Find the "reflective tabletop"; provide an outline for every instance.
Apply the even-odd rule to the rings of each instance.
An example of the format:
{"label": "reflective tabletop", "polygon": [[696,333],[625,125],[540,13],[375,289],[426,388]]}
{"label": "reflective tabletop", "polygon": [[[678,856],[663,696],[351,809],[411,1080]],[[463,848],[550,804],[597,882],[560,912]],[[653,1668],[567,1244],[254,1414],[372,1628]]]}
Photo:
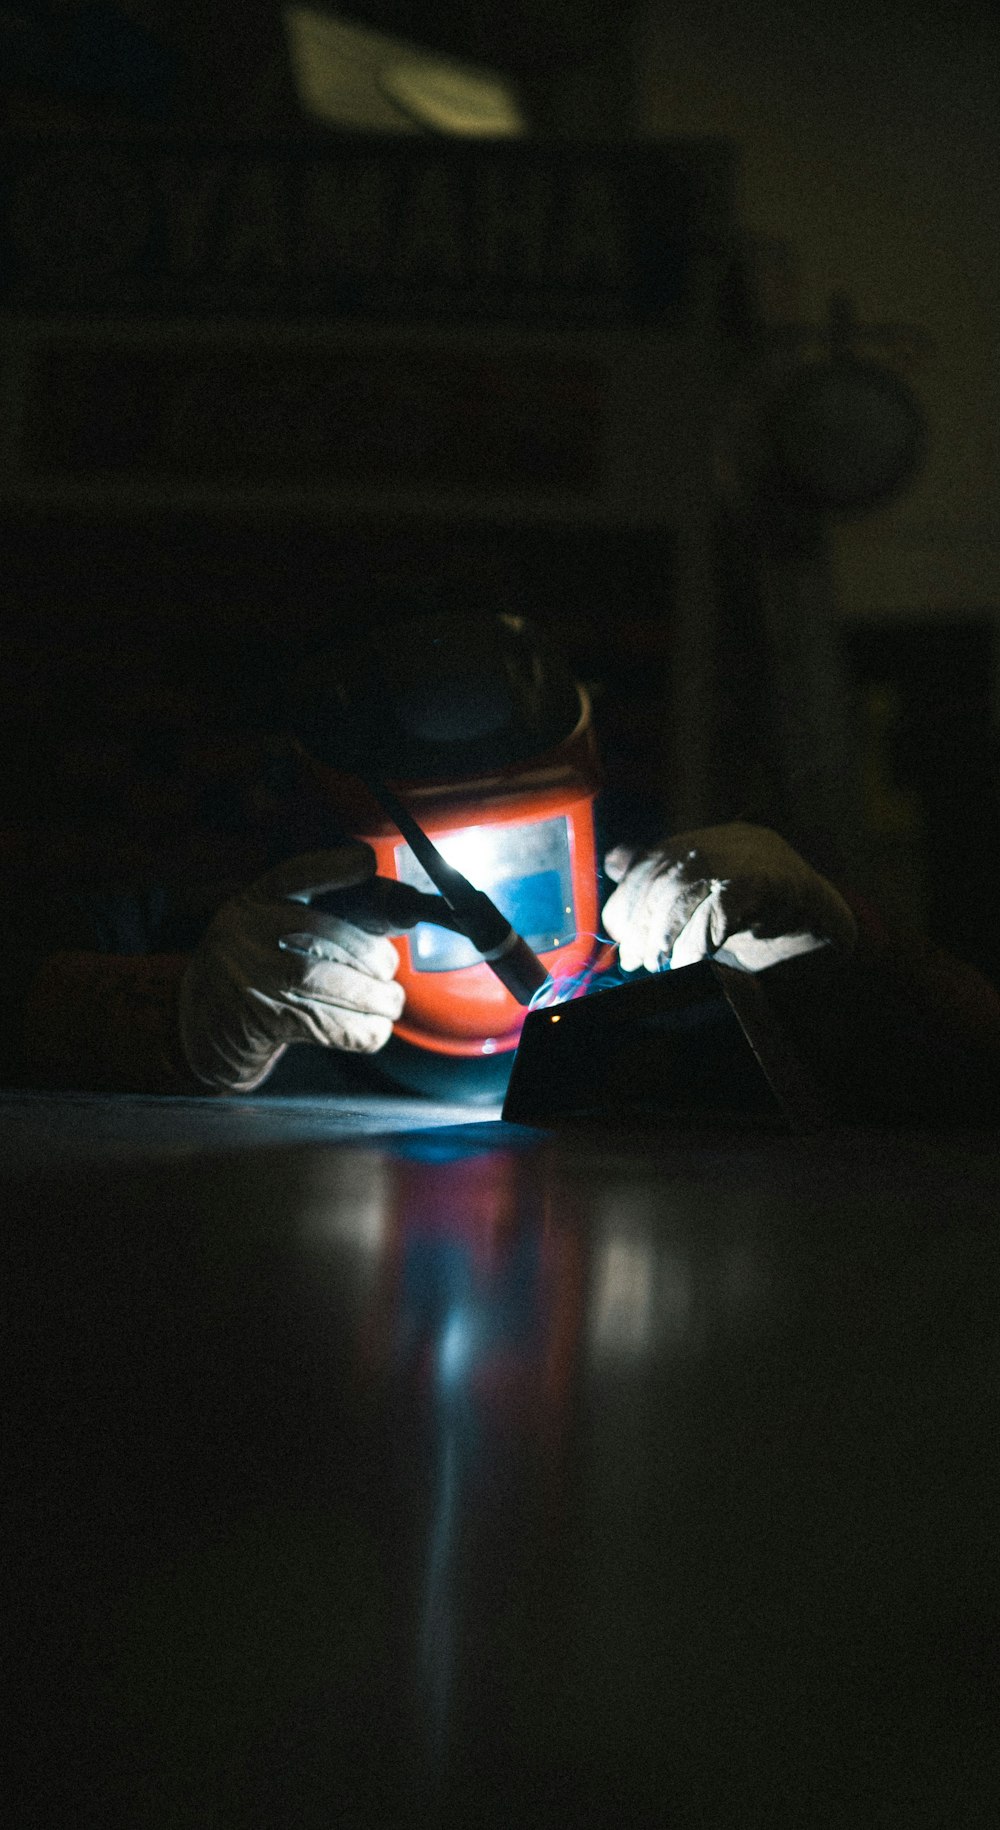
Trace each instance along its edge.
{"label": "reflective tabletop", "polygon": [[15,1475],[6,1499],[17,1548],[7,1631],[17,1679],[13,1742],[22,1766],[14,1822],[234,1830],[322,1825],[975,1826],[1000,1822],[997,1751],[1000,1174],[994,1137],[618,1135],[610,1128],[547,1134],[486,1120],[267,1142],[256,1150],[141,1153],[20,1173],[5,1186],[7,1394]]}

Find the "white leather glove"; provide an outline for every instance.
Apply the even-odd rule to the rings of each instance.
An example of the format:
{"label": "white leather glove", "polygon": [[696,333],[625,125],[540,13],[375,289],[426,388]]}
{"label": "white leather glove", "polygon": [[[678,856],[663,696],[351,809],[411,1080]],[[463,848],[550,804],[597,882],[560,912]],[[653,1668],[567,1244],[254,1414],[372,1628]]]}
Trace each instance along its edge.
{"label": "white leather glove", "polygon": [[372,885],[374,914],[350,920],[308,906],[312,896],[370,883],[376,862],[371,847],[354,843],[332,851],[300,856],[274,869],[220,908],[192,957],[182,981],[180,999],[180,1040],[186,1063],[205,1088],[219,1092],[249,1091],[261,1085],[290,1042],[310,1042],[348,1051],[374,1053],[385,1045],[404,1006],[404,992],[394,979],[400,960],[386,933],[412,925],[418,914],[402,919],[378,910],[379,899]]}
{"label": "white leather glove", "polygon": [[680,834],[660,846],[638,853],[621,846],[608,854],[604,868],[618,885],[603,909],[604,928],[618,943],[621,969],[657,971],[666,963],[679,968],[711,955],[721,962],[752,972],[828,944],[849,955],[858,937],[854,917],[841,895],[775,832],[739,822]]}

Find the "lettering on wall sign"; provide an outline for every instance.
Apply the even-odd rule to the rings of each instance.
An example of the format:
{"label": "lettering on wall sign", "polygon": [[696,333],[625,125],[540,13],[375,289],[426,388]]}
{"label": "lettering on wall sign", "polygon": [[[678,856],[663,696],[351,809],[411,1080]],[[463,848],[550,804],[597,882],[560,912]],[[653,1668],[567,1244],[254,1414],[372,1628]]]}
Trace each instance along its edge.
{"label": "lettering on wall sign", "polygon": [[659,147],[608,150],[368,139],[339,141],[325,151],[284,146],[6,141],[7,183],[0,194],[0,302],[5,308],[206,312],[255,310],[293,316],[377,315],[453,319],[499,317],[558,322],[671,322],[682,314],[691,263],[702,252],[724,249],[731,229],[731,193],[724,147],[703,164]]}

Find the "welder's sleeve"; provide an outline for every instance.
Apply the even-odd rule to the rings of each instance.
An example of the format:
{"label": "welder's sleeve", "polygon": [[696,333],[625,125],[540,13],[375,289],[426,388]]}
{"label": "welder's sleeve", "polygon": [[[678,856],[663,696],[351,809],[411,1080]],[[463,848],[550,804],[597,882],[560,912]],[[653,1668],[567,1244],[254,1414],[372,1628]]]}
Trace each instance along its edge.
{"label": "welder's sleeve", "polygon": [[836,1115],[853,1123],[931,1127],[1000,1125],[1000,991],[975,968],[916,934],[890,928],[863,899],[844,891],[856,919],[858,940],[850,960],[833,954],[805,956],[774,966],[760,981],[802,1062],[827,1093]]}
{"label": "welder's sleeve", "polygon": [[[11,890],[0,909],[0,1077],[7,1086],[79,1090],[182,1094],[198,1090],[180,1051],[177,1017],[180,984],[188,963],[190,941],[185,920],[178,922],[163,889],[102,891],[27,884],[11,871]],[[192,925],[194,935],[205,927],[204,915]]]}
{"label": "welder's sleeve", "polygon": [[37,967],[18,1013],[21,1029],[18,1078],[30,1085],[78,1090],[182,1095],[201,1090],[181,1050],[178,1020],[180,989],[190,961],[187,954],[107,955],[94,951],[59,950],[48,955]]}

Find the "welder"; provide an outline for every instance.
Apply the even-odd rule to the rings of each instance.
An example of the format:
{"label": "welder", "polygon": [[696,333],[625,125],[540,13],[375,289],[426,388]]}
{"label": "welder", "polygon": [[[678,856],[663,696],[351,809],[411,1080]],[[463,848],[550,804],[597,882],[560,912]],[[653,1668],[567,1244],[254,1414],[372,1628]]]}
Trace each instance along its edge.
{"label": "welder", "polygon": [[776,980],[793,962],[821,957],[826,973],[800,975],[789,1011],[848,1113],[894,1117],[990,1114],[1000,1080],[1000,997],[977,973],[919,943],[900,944],[774,832],[745,822],[714,826],[640,849],[617,846],[603,860],[611,892],[600,909],[592,811],[599,783],[586,694],[524,618],[414,620],[311,664],[292,689],[289,713],[300,770],[324,809],[310,836],[322,845],[284,857],[222,905],[196,938],[152,921],[122,949],[120,917],[104,901],[102,935],[84,917],[37,951],[22,948],[20,982],[6,994],[8,1073],[22,1083],[166,1093],[279,1091],[294,1059],[293,1090],[310,1090],[301,1068],[378,1060],[388,1082],[452,1098],[503,1088],[523,1013],[490,973],[369,793],[373,775],[401,783],[427,823],[476,845],[480,870],[549,972],[569,983],[611,955],[624,973],[678,968],[706,957]]}

